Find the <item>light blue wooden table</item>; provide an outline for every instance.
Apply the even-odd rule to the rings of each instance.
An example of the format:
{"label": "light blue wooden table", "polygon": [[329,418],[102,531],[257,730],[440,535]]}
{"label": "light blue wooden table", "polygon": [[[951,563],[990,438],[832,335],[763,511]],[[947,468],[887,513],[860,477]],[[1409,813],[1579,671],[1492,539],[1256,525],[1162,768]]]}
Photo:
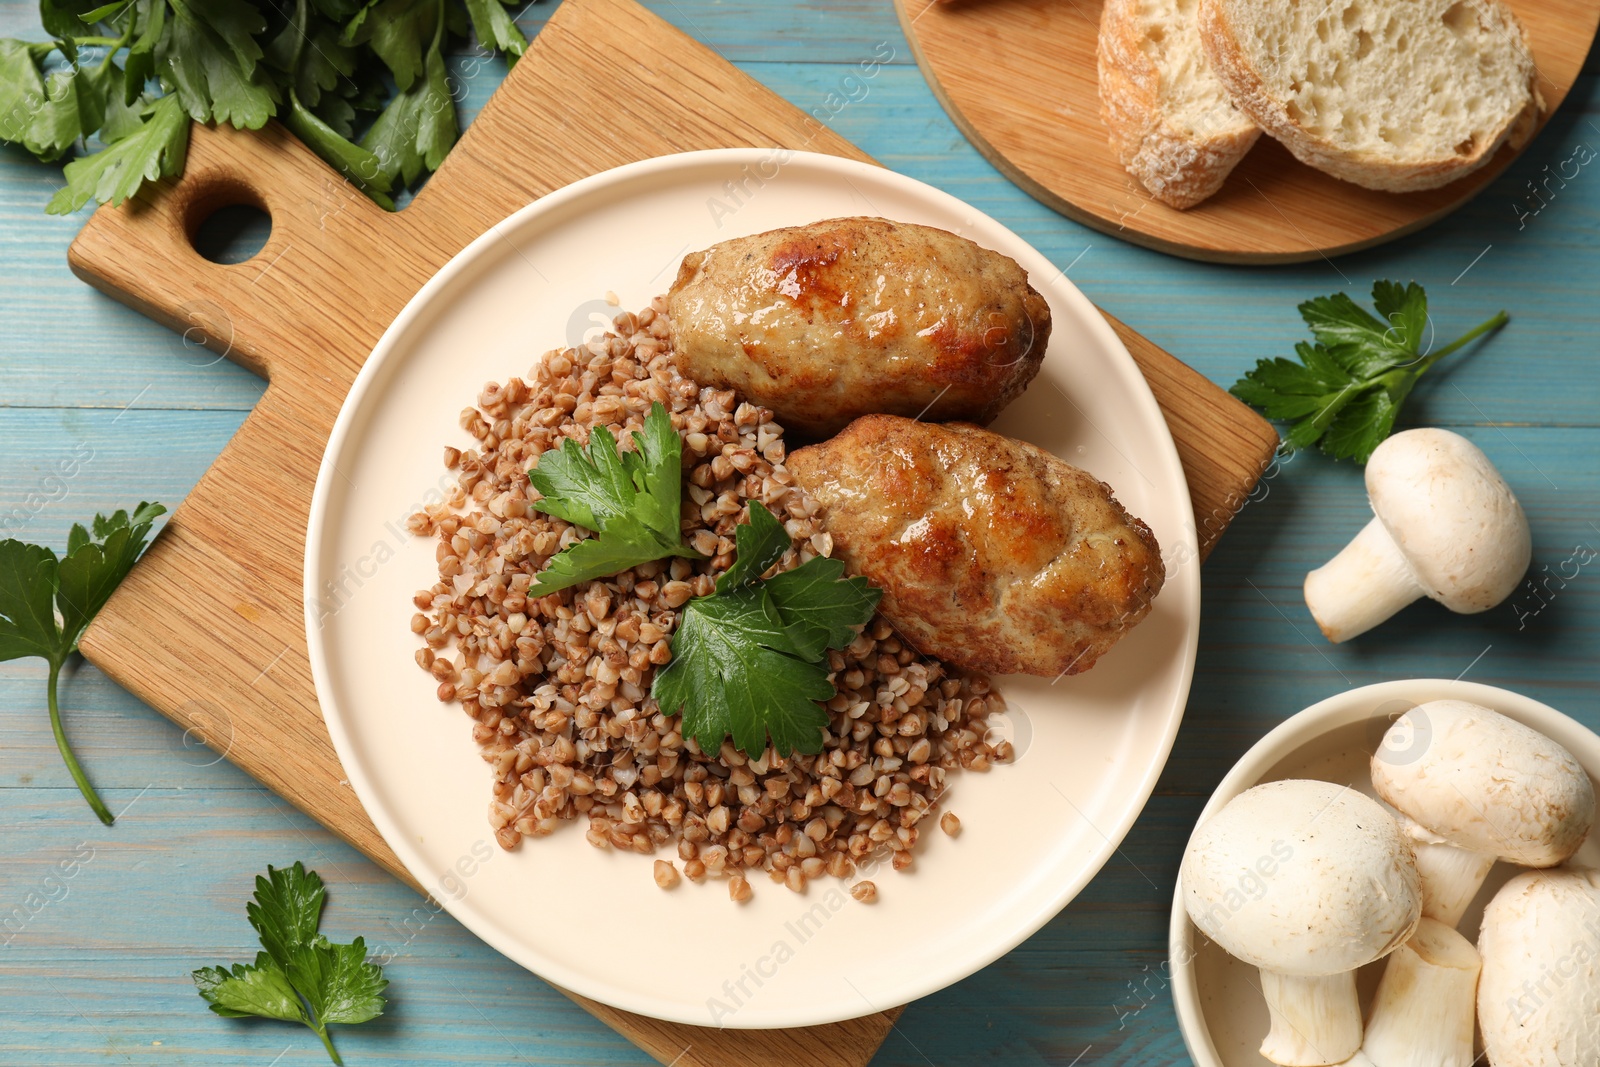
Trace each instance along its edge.
{"label": "light blue wooden table", "polygon": [[[485,947],[446,916],[427,921],[412,893],[207,750],[186,747],[177,728],[83,665],[64,685],[70,734],[89,772],[121,819],[108,830],[93,819],[60,763],[44,713],[44,666],[30,660],[0,667],[0,917],[13,916],[0,942],[0,1064],[325,1064],[313,1036],[286,1024],[226,1021],[207,1013],[187,978],[193,966],[248,957],[255,945],[241,909],[255,873],[302,858],[332,884],[325,930],[394,951],[390,1014],[337,1036],[349,1064],[644,1064],[643,1055],[543,983]],[[974,203],[1031,240],[1097,302],[1224,385],[1259,357],[1286,354],[1303,332],[1293,307],[1301,298],[1345,287],[1364,294],[1374,276],[1414,279],[1427,286],[1441,330],[1460,330],[1504,306],[1513,323],[1485,346],[1441,365],[1418,389],[1406,422],[1450,426],[1483,446],[1514,487],[1534,524],[1536,575],[1600,541],[1600,160],[1536,203],[1525,199],[1529,181],[1600,148],[1595,65],[1521,162],[1463,211],[1418,236],[1333,262],[1255,270],[1199,265],[1137,249],[1062,219],[1021,194],[976,154],[941,111],[913,63],[887,0],[648,0],[653,8],[801,107],[816,108],[852,66],[887,42],[895,59],[832,124],[882,162]],[[1426,602],[1346,648],[1323,643],[1299,598],[1302,574],[1329,558],[1365,520],[1359,470],[1306,454],[1273,473],[1207,563],[1200,657],[1185,724],[1155,797],[1117,855],[1079,899],[1031,940],[988,969],[908,1009],[876,1060],[880,1065],[1186,1065],[1165,982],[1165,927],[1181,846],[1207,794],[1242,750],[1285,715],[1346,687],[1409,676],[1466,677],[1521,690],[1600,728],[1600,573],[1592,564],[1541,602],[1528,595],[1478,618],[1455,617]],[[59,172],[0,150],[0,519],[8,535],[60,545],[71,522],[148,497],[177,504],[218,453],[262,391],[261,382],[92,291],[69,275],[64,253],[80,222],[41,214]],[[3,0],[0,36],[38,37],[35,6]],[[468,83],[468,114],[483,104],[501,74],[487,65]],[[73,852],[87,857],[65,881],[50,873]],[[541,3],[522,19],[531,37],[552,7]],[[78,472],[64,480],[54,473],[76,455]]]}

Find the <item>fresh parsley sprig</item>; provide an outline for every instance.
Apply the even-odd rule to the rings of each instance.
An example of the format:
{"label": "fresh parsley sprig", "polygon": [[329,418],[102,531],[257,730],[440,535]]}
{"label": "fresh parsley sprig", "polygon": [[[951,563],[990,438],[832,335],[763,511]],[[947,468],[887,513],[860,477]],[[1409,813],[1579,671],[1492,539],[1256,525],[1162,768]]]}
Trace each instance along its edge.
{"label": "fresh parsley sprig", "polygon": [[60,671],[78,646],[82,633],[141,554],[154,520],[166,511],[159,503],[142,503],[131,514],[121,509],[108,518],[97,514],[89,531],[77,523],[70,530],[65,554],[59,558],[50,548],[9,539],[0,542],[0,661],[40,656],[48,663],[47,702],[55,741],[74,781],[102,823],[110,825],[115,818],[92,787],[71,749],[63,728],[58,700]]}
{"label": "fresh parsley sprig", "polygon": [[200,968],[191,973],[198,992],[216,1014],[226,1017],[257,1017],[298,1022],[317,1033],[333,1063],[343,1064],[326,1028],[333,1024],[359,1024],[381,1015],[386,1003],[381,994],[388,984],[379,965],[366,962],[365,942],[360,936],[349,944],[334,944],[317,931],[327,892],[320,877],[297,862],[287,869],[268,867],[266,876],[256,876],[254,899],[245,909],[263,947],[252,964]]}
{"label": "fresh parsley sprig", "polygon": [[596,532],[599,536],[575,542],[551,559],[527,594],[536,597],[670,556],[702,558],[682,541],[680,522],[682,485],[681,440],[664,406],[657,401],[644,420],[644,433],[633,432],[634,451],[620,453],[615,438],[607,427],[598,425],[592,429],[587,447],[568,437],[560,449],[543,453],[528,477],[543,498],[530,504],[534,509]]}
{"label": "fresh parsley sprig", "polygon": [[1261,361],[1229,390],[1274,420],[1291,422],[1280,449],[1286,454],[1314,444],[1333,458],[1349,458],[1364,464],[1377,446],[1390,434],[1400,409],[1419,377],[1439,360],[1509,321],[1503,310],[1444,347],[1424,350],[1429,324],[1426,294],[1420,285],[1381,280],[1374,283],[1372,294],[1376,318],[1342,292],[1305,301],[1298,309],[1317,341],[1295,345],[1300,363],[1282,358]]}
{"label": "fresh parsley sprig", "polygon": [[882,593],[860,577],[845,579],[841,561],[819,556],[794,569],[760,579],[791,547],[792,540],[782,524],[758,501],[749,502],[750,521],[735,528],[736,560],[717,582],[715,593],[687,602],[671,641],[672,659],[653,679],[652,694],[666,714],[682,714],[683,733],[694,738],[703,753],[714,754],[728,736],[744,753],[759,754],[770,744],[780,756],[821,751],[828,715],[819,704],[835,695],[826,661],[827,650],[846,646],[875,610]]}
{"label": "fresh parsley sprig", "polygon": [[50,41],[0,40],[0,141],[18,144],[43,162],[58,160],[97,133],[103,149],[87,152],[65,166],[66,184],[48,203],[50,213],[70,213],[92,200],[119,204],[147,182],[183,172],[191,119],[257,130],[276,115],[308,146],[382,205],[393,207],[389,193],[438,167],[460,132],[446,69],[445,50],[471,30],[483,47],[516,59],[528,45],[502,0],[304,0],[267,4],[240,0],[41,0],[41,21]]}

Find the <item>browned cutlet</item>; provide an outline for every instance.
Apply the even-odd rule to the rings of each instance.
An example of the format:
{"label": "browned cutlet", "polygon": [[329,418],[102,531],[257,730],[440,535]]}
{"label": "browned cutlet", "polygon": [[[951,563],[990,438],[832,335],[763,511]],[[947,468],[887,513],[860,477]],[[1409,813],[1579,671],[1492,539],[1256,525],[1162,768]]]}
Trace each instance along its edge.
{"label": "browned cutlet", "polygon": [[1147,613],[1166,576],[1157,541],[1145,523],[1130,516],[1098,478],[1036,447],[965,423],[937,424],[874,414],[858,419],[836,438],[795,451],[787,464],[801,486],[823,505],[823,528],[832,536],[835,556],[884,591],[880,610],[919,651],[968,670],[1055,676],[1085,671]]}
{"label": "browned cutlet", "polygon": [[888,413],[939,420],[962,419],[986,425],[1032,380],[1043,358],[1051,329],[1050,307],[1015,260],[940,229],[876,218],[841,218],[734,239],[686,256],[668,297],[679,372],[703,385],[734,389],[753,403],[771,408],[786,428],[814,437],[830,436],[864,413]]}

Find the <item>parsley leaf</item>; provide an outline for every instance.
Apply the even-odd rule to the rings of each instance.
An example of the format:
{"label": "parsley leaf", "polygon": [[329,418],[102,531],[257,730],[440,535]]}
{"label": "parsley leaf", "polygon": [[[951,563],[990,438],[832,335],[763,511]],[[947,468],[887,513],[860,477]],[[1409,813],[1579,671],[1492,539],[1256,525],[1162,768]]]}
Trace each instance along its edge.
{"label": "parsley leaf", "polygon": [[213,1012],[224,1017],[236,1018],[254,1016],[310,1024],[305,1008],[281,967],[264,952],[259,952],[254,965],[234,964],[230,970],[223,967],[202,968],[193,972],[192,977],[202,997],[207,1000]]}
{"label": "parsley leaf", "polygon": [[354,44],[369,46],[387,65],[399,90],[403,93],[410,89],[423,69],[425,51],[429,42],[438,36],[444,9],[436,0],[372,0],[354,18],[345,30],[345,39]]}
{"label": "parsley leaf", "polygon": [[484,46],[502,51],[514,59],[524,54],[528,43],[501,0],[464,0],[476,35]]}
{"label": "parsley leaf", "polygon": [[735,536],[736,555],[734,561],[717,581],[716,593],[729,593],[742,586],[752,584],[780,560],[792,545],[792,538],[784,527],[769,510],[758,502],[752,502],[749,521],[736,527]]}
{"label": "parsley leaf", "polygon": [[388,195],[391,179],[378,156],[364,147],[352,143],[301,101],[296,93],[291,90],[289,111],[283,118],[286,126],[298,137],[344,176],[385,208],[393,209],[393,201]]}
{"label": "parsley leaf", "polygon": [[367,963],[364,939],[358,936],[351,944],[331,944],[325,936],[318,935],[313,941],[295,952],[287,967],[291,983],[306,1000],[315,1018],[323,1024],[360,1024],[382,1014],[385,1002],[381,994],[388,984],[379,966]]}
{"label": "parsley leaf", "polygon": [[334,944],[317,931],[326,893],[321,877],[298,862],[288,869],[268,867],[266,876],[257,876],[253,902],[247,905],[247,915],[263,946],[253,964],[198,968],[191,974],[200,995],[216,1014],[226,1017],[260,1017],[301,1023],[317,1033],[334,1064],[342,1063],[327,1031],[328,1025],[362,1023],[382,1014],[386,1002],[381,995],[388,984],[379,966],[366,962],[365,941],[359,937],[349,944]]}
{"label": "parsley leaf", "polygon": [[398,92],[374,122],[360,144],[377,158],[383,175],[391,181],[397,178],[406,186],[414,184],[423,172],[437,169],[459,135],[455,109],[447,78],[444,58],[438,47],[428,50],[421,73],[407,88]]}
{"label": "parsley leaf", "polygon": [[819,556],[796,568],[762,581],[759,576],[780,560],[792,543],[787,531],[760,502],[752,500],[749,521],[736,529],[737,556],[733,565],[722,575],[713,594],[688,601],[671,642],[673,659],[655,675],[651,693],[666,714],[683,714],[683,733],[694,738],[703,753],[715,753],[727,736],[745,753],[760,753],[770,744],[779,755],[820,752],[829,717],[819,703],[835,695],[826,661],[827,650],[847,645],[875,610],[881,594],[862,578],[843,579],[842,563]]}
{"label": "parsley leaf", "polygon": [[[312,25],[308,0],[297,0],[294,16],[267,48],[267,61],[289,77],[287,113],[283,117],[286,126],[308,146],[386,209],[395,206],[389,196],[391,180],[378,156],[347,139],[355,109],[350,100],[340,94],[341,86],[350,84],[358,65],[358,56],[331,24]],[[313,110],[320,104],[343,125],[343,133]]]}
{"label": "parsley leaf", "polygon": [[527,595],[536,597],[668,556],[699,558],[699,554],[683,543],[680,526],[682,465],[681,440],[664,406],[657,401],[645,419],[643,433],[633,432],[634,451],[620,453],[614,435],[604,426],[593,427],[587,447],[567,438],[559,450],[545,451],[528,477],[543,498],[530,504],[534,509],[599,533],[598,537],[575,542],[551,559]]}
{"label": "parsley leaf", "polygon": [[755,755],[770,745],[782,756],[794,751],[821,752],[823,731],[829,719],[819,703],[835,693],[824,666],[803,658],[781,620],[768,589],[756,585],[689,601],[672,641],[674,659],[657,674],[651,691],[664,711],[683,714],[683,732],[694,737],[703,753],[716,754],[724,738],[731,736],[736,748]]}
{"label": "parsley leaf", "polygon": [[316,938],[326,894],[324,883],[316,872],[307,870],[298,862],[290,868],[275,869],[269,866],[266,877],[257,875],[253,900],[246,905],[247,918],[272,958],[285,966],[293,953]]}
{"label": "parsley leaf", "polygon": [[120,510],[109,517],[96,515],[91,531],[75,524],[69,535],[66,554],[59,559],[51,549],[11,539],[0,541],[0,661],[29,657],[44,658],[48,665],[47,702],[57,746],[76,784],[100,820],[108,826],[115,820],[88,781],[67,742],[59,711],[58,688],[60,672],[88,625],[142,552],[154,520],[166,511],[159,503],[141,503],[132,515]]}
{"label": "parsley leaf", "polygon": [[264,52],[254,37],[267,29],[262,13],[244,0],[153,0],[171,7],[165,30],[155,46],[156,73],[172,86],[188,114],[198,122],[227,122],[239,128],[259,129],[274,114],[282,94],[264,69],[257,69]]}
{"label": "parsley leaf", "polygon": [[40,64],[52,47],[48,45],[35,45],[15,39],[0,39],[0,140],[29,147],[27,136],[33,117],[43,100],[45,89]]}
{"label": "parsley leaf", "polygon": [[341,85],[356,73],[358,50],[343,39],[343,34],[331,23],[313,24],[306,0],[299,0],[294,15],[265,47],[264,57],[276,73],[281,74],[288,88],[308,107],[317,107],[325,93],[337,93]]}
{"label": "parsley leaf", "polygon": [[165,33],[167,6],[164,0],[143,0],[127,17],[125,32],[130,35],[130,44],[124,72],[124,103],[130,106],[143,94],[146,84],[155,75],[155,46]]}
{"label": "parsley leaf", "polygon": [[47,211],[66,214],[91,201],[120,204],[149,181],[182,173],[190,120],[257,129],[276,116],[312,150],[387,210],[397,181],[408,187],[439,166],[459,137],[459,122],[445,54],[471,32],[485,50],[504,52],[509,62],[524,53],[528,44],[504,0],[299,0],[269,4],[236,0],[40,0],[40,22],[51,41],[0,40],[0,140],[21,146],[42,161],[57,161],[77,149],[90,164],[68,168],[67,186],[50,201]]}
{"label": "parsley leaf", "polygon": [[833,558],[817,556],[796,568],[773,576],[764,583],[800,655],[808,659],[821,660],[828,649],[845,647],[855,639],[858,627],[870,619],[882,592],[871,587],[865,578],[844,579],[844,562]]}
{"label": "parsley leaf", "polygon": [[1399,411],[1419,377],[1439,360],[1509,320],[1504,310],[1441,349],[1426,351],[1426,336],[1429,324],[1426,294],[1420,285],[1381,280],[1374,283],[1372,297],[1377,316],[1365,311],[1343,292],[1310,299],[1298,308],[1317,343],[1297,343],[1299,363],[1282,358],[1261,361],[1229,390],[1273,420],[1290,422],[1279,451],[1287,454],[1316,443],[1328,455],[1365,463],[1375,448],[1391,433]]}
{"label": "parsley leaf", "polygon": [[136,193],[145,181],[176,175],[182,171],[187,151],[190,125],[177,97],[167,96],[158,100],[140,126],[101,151],[72,161],[65,169],[66,183],[50,200],[46,210],[52,214],[68,214],[79,209],[91,200],[118,205]]}
{"label": "parsley leaf", "polygon": [[19,144],[41,161],[49,162],[60,158],[81,137],[99,128],[105,118],[107,73],[104,66],[69,67],[53,71],[46,78],[42,64],[49,54],[59,48],[66,54],[65,42],[38,44],[0,39],[0,140]]}
{"label": "parsley leaf", "polygon": [[45,83],[45,96],[39,103],[25,135],[24,145],[41,161],[51,161],[65,154],[79,138],[101,127],[105,119],[107,104],[107,68],[87,66],[80,68],[67,68],[52,72]]}

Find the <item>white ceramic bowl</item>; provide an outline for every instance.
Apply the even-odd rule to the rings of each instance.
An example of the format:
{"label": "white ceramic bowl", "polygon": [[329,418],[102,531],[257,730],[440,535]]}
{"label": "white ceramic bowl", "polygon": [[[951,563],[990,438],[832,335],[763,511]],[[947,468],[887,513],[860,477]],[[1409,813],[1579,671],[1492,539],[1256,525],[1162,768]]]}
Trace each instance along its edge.
{"label": "white ceramic bowl", "polygon": [[[1433,699],[1458,699],[1485,706],[1536,729],[1570,750],[1592,779],[1600,782],[1600,737],[1571,718],[1542,703],[1510,691],[1476,683],[1420,678],[1356,688],[1320,702],[1282,722],[1249,750],[1221,782],[1201,814],[1198,825],[1239,794],[1260,783],[1293,778],[1314,778],[1345,784],[1372,796],[1369,761],[1392,722],[1410,708]],[[1256,969],[1233,958],[1199,932],[1185,912],[1180,886],[1174,896],[1169,935],[1173,998],[1180,1027],[1195,1067],[1273,1067],[1257,1050],[1269,1026]],[[1474,941],[1484,905],[1519,868],[1498,863],[1458,927]],[[1358,985],[1365,1010],[1384,966],[1382,959],[1358,972]],[[1600,866],[1600,842],[1591,836],[1574,859],[1579,865]]]}

